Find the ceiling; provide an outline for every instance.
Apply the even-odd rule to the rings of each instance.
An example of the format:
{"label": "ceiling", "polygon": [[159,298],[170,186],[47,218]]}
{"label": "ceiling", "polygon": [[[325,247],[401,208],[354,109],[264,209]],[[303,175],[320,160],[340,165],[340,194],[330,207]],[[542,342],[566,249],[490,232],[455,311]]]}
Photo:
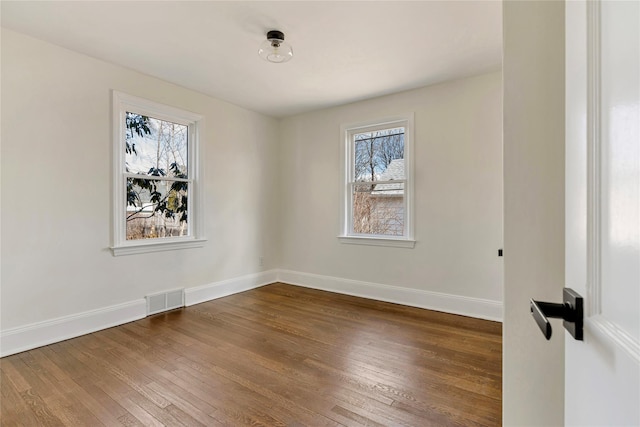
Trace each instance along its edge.
{"label": "ceiling", "polygon": [[[4,1],[0,2],[2,26],[99,59],[124,66],[270,116],[280,117],[342,104],[499,69],[501,62],[502,42],[501,1],[279,1]],[[272,29],[282,30],[295,51],[292,61],[280,64],[267,63],[256,53],[267,31]]]}

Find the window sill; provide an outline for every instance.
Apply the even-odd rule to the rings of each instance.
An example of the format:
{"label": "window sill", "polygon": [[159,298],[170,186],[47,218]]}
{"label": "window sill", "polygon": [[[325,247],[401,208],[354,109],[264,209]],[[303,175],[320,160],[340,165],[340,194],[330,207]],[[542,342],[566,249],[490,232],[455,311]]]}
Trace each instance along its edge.
{"label": "window sill", "polygon": [[110,248],[114,256],[128,255],[146,253],[174,250],[182,249],[195,248],[204,246],[206,239],[182,239],[178,240],[168,240],[139,243],[129,243],[118,246],[114,246]]}
{"label": "window sill", "polygon": [[416,241],[412,239],[399,239],[379,237],[351,236],[338,236],[339,242],[346,244],[368,245],[375,246],[382,246],[404,248],[414,248]]}

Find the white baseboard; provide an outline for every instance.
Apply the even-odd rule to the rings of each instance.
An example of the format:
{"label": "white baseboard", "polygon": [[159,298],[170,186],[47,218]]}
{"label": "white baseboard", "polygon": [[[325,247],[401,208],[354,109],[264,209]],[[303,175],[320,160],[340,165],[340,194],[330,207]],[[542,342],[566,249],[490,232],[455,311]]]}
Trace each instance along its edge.
{"label": "white baseboard", "polygon": [[[497,321],[502,321],[502,302],[446,294],[339,278],[285,270],[271,270],[265,272],[247,275],[192,288],[185,289],[185,305],[189,306],[256,288],[279,281],[289,284],[411,306]],[[123,324],[146,317],[146,303],[145,298],[133,301],[19,327],[0,332],[0,357],[6,356]]]}
{"label": "white baseboard", "polygon": [[6,356],[94,332],[140,319],[146,317],[146,303],[145,298],[133,301],[49,320],[7,330],[0,333],[0,357]]}
{"label": "white baseboard", "polygon": [[277,281],[277,270],[272,270],[264,272],[253,274],[227,280],[217,282],[197,287],[185,289],[185,305],[189,306],[238,293],[257,288]]}
{"label": "white baseboard", "polygon": [[414,289],[326,276],[285,270],[278,270],[278,281],[294,285],[377,300],[467,316],[502,322],[502,303],[497,301],[446,294]]}
{"label": "white baseboard", "polygon": [[[138,300],[62,317],[11,329],[0,332],[0,357],[18,353],[123,324],[146,317],[146,300],[143,298]],[[185,289],[185,305],[188,306],[252,289],[277,281],[277,273],[274,269],[266,272],[248,275],[237,278],[221,281],[198,287]]]}

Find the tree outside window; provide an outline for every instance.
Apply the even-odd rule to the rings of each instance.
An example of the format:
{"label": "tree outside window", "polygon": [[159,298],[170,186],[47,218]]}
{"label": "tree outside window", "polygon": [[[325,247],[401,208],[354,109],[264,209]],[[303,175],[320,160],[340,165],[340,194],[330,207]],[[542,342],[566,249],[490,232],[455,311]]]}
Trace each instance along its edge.
{"label": "tree outside window", "polygon": [[393,128],[354,134],[354,158],[353,213],[353,233],[360,234],[402,236],[404,232],[404,144],[405,128]]}
{"label": "tree outside window", "polygon": [[344,168],[343,207],[341,242],[346,243],[366,244],[401,247],[413,247],[412,204],[413,191],[411,164],[413,125],[413,114],[404,117],[350,126],[343,126],[345,162]]}
{"label": "tree outside window", "polygon": [[187,230],[189,182],[188,175],[188,126],[153,118],[126,111],[125,165],[126,175],[126,239],[131,240],[178,236],[184,236]]}
{"label": "tree outside window", "polygon": [[202,122],[202,116],[184,110],[113,91],[114,143],[113,244],[111,248],[114,255],[123,255],[203,246],[205,240],[202,235],[201,195],[198,138]]}

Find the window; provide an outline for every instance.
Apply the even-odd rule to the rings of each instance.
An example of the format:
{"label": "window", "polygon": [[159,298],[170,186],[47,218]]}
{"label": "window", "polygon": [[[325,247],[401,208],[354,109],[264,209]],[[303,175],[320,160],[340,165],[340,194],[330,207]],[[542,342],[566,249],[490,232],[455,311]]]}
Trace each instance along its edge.
{"label": "window", "polygon": [[121,255],[202,246],[204,242],[201,233],[201,225],[199,183],[198,134],[202,119],[199,115],[114,91],[113,99],[114,117],[114,233],[112,250],[114,255]]}
{"label": "window", "polygon": [[341,127],[344,140],[344,171],[342,229],[339,238],[344,243],[366,244],[405,247],[413,247],[415,243],[413,239],[412,214],[413,179],[412,172],[412,131],[413,115],[404,117]]}

